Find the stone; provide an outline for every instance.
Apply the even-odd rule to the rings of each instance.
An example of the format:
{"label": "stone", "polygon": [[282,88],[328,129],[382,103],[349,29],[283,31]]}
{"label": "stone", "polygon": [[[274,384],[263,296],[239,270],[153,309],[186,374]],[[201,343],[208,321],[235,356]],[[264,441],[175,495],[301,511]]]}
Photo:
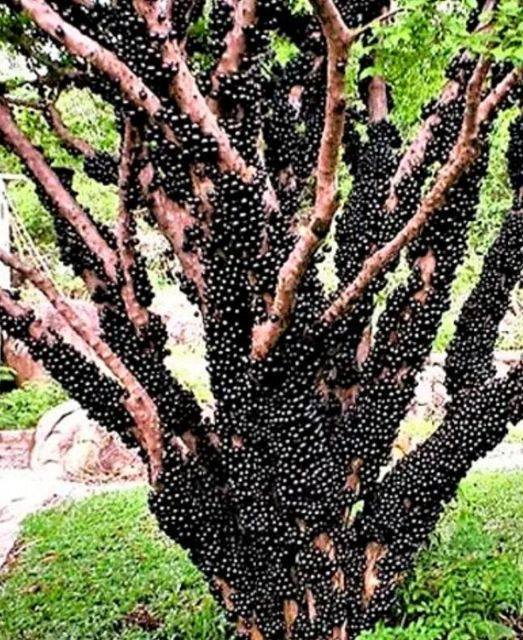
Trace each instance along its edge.
{"label": "stone", "polygon": [[15,372],[16,386],[20,386],[26,382],[30,381],[41,380],[48,378],[47,374],[41,365],[32,358],[27,349],[20,341],[9,338],[2,340],[0,358],[0,364],[3,363]]}
{"label": "stone", "polygon": [[66,401],[43,415],[36,429],[34,446],[31,457],[31,469],[49,478],[58,478],[82,482],[102,482],[112,480],[140,479],[144,473],[144,467],[137,453],[126,448],[116,434],[112,434],[90,419],[76,401]]}

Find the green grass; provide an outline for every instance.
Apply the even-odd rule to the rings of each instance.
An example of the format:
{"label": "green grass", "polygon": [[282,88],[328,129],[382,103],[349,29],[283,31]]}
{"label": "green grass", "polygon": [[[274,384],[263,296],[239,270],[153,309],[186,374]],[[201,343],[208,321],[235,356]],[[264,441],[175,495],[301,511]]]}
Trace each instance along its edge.
{"label": "green grass", "polygon": [[[21,541],[23,550],[9,572],[0,577],[0,640],[222,640],[225,636],[225,625],[200,576],[181,549],[162,538],[147,511],[145,491],[135,490],[115,495],[98,496],[73,505],[63,506],[30,517],[25,524]],[[403,590],[404,628],[382,628],[366,636],[367,640],[492,640],[515,637],[502,623],[502,614],[523,615],[523,510],[522,473],[505,474],[476,474],[462,484],[458,501],[448,511],[437,531],[430,549],[422,554],[414,575]],[[147,632],[131,622],[129,614],[144,606],[160,625],[158,629]]]}
{"label": "green grass", "polygon": [[43,414],[67,399],[67,395],[59,385],[53,382],[34,382],[25,384],[20,388],[0,395],[0,430],[34,428]]}

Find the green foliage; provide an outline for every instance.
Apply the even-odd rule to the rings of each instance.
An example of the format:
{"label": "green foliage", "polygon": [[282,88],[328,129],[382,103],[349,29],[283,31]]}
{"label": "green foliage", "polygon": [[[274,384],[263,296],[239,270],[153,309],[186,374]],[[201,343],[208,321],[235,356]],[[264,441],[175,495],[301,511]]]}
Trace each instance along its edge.
{"label": "green foliage", "polygon": [[422,107],[438,93],[445,81],[445,71],[450,61],[462,44],[466,33],[465,26],[471,2],[462,0],[450,0],[446,2],[434,2],[434,0],[402,0],[398,4],[402,11],[390,25],[375,26],[376,44],[370,47],[370,51],[374,56],[374,66],[364,70],[363,76],[377,73],[383,76],[391,87],[394,101],[394,119],[403,130],[408,131],[419,119]]}
{"label": "green foliage", "polygon": [[15,374],[14,370],[7,366],[0,364],[0,385],[7,382],[10,383],[14,382],[15,378]]}
{"label": "green foliage", "polygon": [[290,0],[290,3],[292,11],[297,14],[308,14],[312,13],[312,7],[309,0]]}
{"label": "green foliage", "polygon": [[488,55],[497,61],[508,61],[520,67],[523,63],[523,4],[518,0],[500,0],[498,7],[489,17],[488,28],[482,30],[468,38],[467,45],[471,51]]}
{"label": "green foliage", "polygon": [[82,172],[77,172],[74,178],[73,185],[78,194],[78,202],[90,211],[90,212],[96,220],[106,223],[114,222],[117,214],[118,200],[117,188],[116,185],[103,185],[90,178]]}
{"label": "green foliage", "polygon": [[179,344],[172,347],[169,355],[166,360],[166,364],[176,378],[181,384],[192,392],[200,403],[206,404],[212,402],[212,392],[211,392],[209,375],[206,368],[205,349],[204,344],[187,345],[183,344]]}
{"label": "green foliage", "polygon": [[[23,551],[9,572],[0,577],[0,637],[4,640],[153,640],[223,640],[226,636],[224,622],[209,594],[202,578],[179,547],[169,543],[160,535],[147,510],[145,490],[95,497],[76,504],[64,506],[32,516],[25,523],[21,542]],[[503,625],[501,615],[507,613],[521,614],[523,598],[522,529],[515,525],[523,516],[522,473],[505,474],[478,474],[463,482],[457,504],[451,507],[434,537],[430,550],[423,553],[413,578],[408,581],[402,596],[406,610],[405,627],[385,628],[363,637],[367,640],[492,640],[516,637]],[[158,629],[148,632],[133,624],[129,616],[141,604],[161,624]]]}
{"label": "green foliage", "polygon": [[409,131],[418,120],[423,106],[438,94],[445,81],[445,71],[453,56],[461,49],[467,48],[471,51],[491,56],[495,61],[508,61],[518,65],[523,64],[523,4],[518,0],[501,0],[495,14],[485,16],[483,23],[489,27],[469,35],[466,25],[470,10],[477,4],[470,0],[401,0],[398,4],[401,11],[391,24],[377,25],[374,29],[376,41],[366,50],[374,56],[374,65],[363,72],[362,77],[377,73],[382,75],[391,86],[395,106],[393,118],[404,131]]}
{"label": "green foliage", "polygon": [[26,383],[20,388],[0,395],[0,430],[15,429],[25,429],[35,427],[41,417],[50,409],[67,399],[67,396],[61,387],[55,382],[47,383]]}
{"label": "green foliage", "polygon": [[517,115],[517,108],[513,108],[500,114],[495,123],[491,140],[491,147],[488,172],[482,186],[479,214],[471,229],[470,240],[472,248],[483,254],[494,239],[502,223],[504,217],[511,207],[513,199],[513,192],[508,178],[507,161],[506,157],[509,141],[509,128],[511,123]]}
{"label": "green foliage", "polygon": [[299,51],[298,47],[287,38],[286,38],[274,33],[272,36],[272,48],[276,62],[282,66],[284,66],[298,55]]}
{"label": "green foliage", "polygon": [[46,253],[55,253],[55,233],[51,215],[47,211],[41,203],[36,193],[33,183],[28,181],[18,181],[9,185],[8,192],[13,208],[27,230],[29,234],[40,250]]}
{"label": "green foliage", "polygon": [[56,106],[62,115],[65,124],[74,135],[84,139],[99,150],[109,153],[117,153],[119,145],[119,138],[114,111],[112,107],[98,96],[85,89],[77,89],[73,88],[61,94]]}

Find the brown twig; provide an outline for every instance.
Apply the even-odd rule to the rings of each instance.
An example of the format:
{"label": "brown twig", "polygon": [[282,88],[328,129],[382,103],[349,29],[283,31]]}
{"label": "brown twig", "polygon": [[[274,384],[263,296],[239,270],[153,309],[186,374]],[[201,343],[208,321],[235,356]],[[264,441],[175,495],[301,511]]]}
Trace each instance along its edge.
{"label": "brown twig", "polygon": [[55,172],[50,168],[43,155],[38,151],[18,128],[6,104],[0,101],[0,131],[6,142],[12,149],[24,162],[35,179],[55,206],[59,214],[70,223],[88,247],[104,265],[105,271],[110,280],[116,281],[118,259],[115,253],[103,238],[89,217],[80,207],[72,196],[63,186]]}
{"label": "brown twig", "polygon": [[376,26],[385,22],[386,22],[395,16],[406,11],[406,9],[404,8],[399,7],[383,13],[382,14],[361,27],[355,30],[354,31],[352,37],[354,38],[358,38],[365,33],[372,29]]}
{"label": "brown twig", "polygon": [[357,300],[361,297],[377,274],[398,255],[402,248],[419,235],[431,217],[444,205],[448,189],[460,178],[463,173],[477,157],[479,151],[477,141],[481,124],[486,121],[516,83],[522,72],[512,72],[481,102],[481,92],[484,81],[490,67],[490,62],[482,59],[478,64],[468,85],[466,106],[461,130],[458,140],[450,154],[448,162],[439,171],[434,184],[427,195],[423,199],[416,213],[395,237],[366,260],[357,276],[323,314],[321,319],[325,323],[332,323],[348,311]]}
{"label": "brown twig", "polygon": [[7,265],[21,274],[46,297],[63,319],[91,350],[120,384],[127,394],[124,404],[135,421],[135,427],[132,432],[136,439],[147,453],[152,481],[155,482],[161,469],[162,451],[162,441],[157,410],[153,402],[143,387],[118,356],[111,349],[80,317],[43,274],[37,270],[24,264],[16,255],[10,254],[0,248],[0,261]]}
{"label": "brown twig", "polygon": [[345,23],[334,1],[332,0],[312,0],[313,7],[320,21],[324,35],[328,43],[343,42],[347,47],[355,38],[355,32],[349,29]]}
{"label": "brown twig", "polygon": [[67,127],[63,121],[60,113],[54,104],[50,104],[43,108],[44,115],[55,132],[64,143],[66,147],[73,152],[88,158],[92,158],[96,156],[96,150],[85,140],[74,135]]}
{"label": "brown twig", "polygon": [[496,86],[482,102],[478,109],[478,119],[481,121],[485,121],[489,119],[492,113],[498,106],[508,95],[513,88],[523,79],[523,68],[515,68]]}

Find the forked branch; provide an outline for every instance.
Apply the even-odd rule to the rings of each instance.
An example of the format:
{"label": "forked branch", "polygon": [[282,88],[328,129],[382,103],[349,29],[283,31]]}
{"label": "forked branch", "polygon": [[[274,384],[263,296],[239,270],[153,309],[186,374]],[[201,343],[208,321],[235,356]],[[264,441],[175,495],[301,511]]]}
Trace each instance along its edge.
{"label": "forked branch", "polygon": [[202,132],[214,138],[217,143],[221,166],[225,170],[236,172],[246,180],[250,180],[254,173],[254,168],[248,166],[238,152],[234,149],[226,132],[219,124],[216,116],[211,110],[200,90],[195,78],[188,67],[179,44],[167,36],[171,29],[171,21],[164,17],[170,13],[163,8],[160,3],[152,3],[147,0],[134,0],[134,5],[137,11],[144,19],[152,36],[166,36],[162,49],[163,61],[167,67],[173,70],[170,91],[172,96],[182,111],[188,115],[194,123],[200,127]]}

